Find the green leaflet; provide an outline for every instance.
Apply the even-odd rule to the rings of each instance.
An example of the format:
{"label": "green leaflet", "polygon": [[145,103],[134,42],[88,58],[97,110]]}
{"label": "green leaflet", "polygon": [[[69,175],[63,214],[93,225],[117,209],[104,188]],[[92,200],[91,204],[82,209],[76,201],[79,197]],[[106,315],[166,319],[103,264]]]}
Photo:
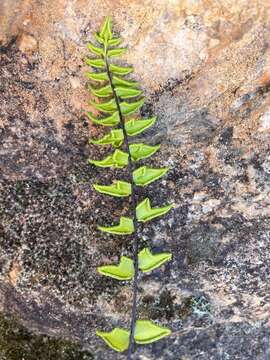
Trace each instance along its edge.
{"label": "green leaflet", "polygon": [[120,75],[126,75],[132,72],[133,70],[133,68],[131,67],[124,67],[112,64],[109,65],[109,69],[113,74]]}
{"label": "green leaflet", "polygon": [[100,56],[101,55],[102,57],[103,53],[103,49],[96,46],[90,43],[89,44],[88,42],[87,47],[93,54]]}
{"label": "green leaflet", "polygon": [[116,181],[111,185],[106,186],[104,185],[100,185],[94,184],[93,187],[94,187],[96,191],[109,195],[119,197],[125,197],[130,195],[131,193],[131,184],[127,182],[123,181]]}
{"label": "green leaflet", "polygon": [[94,35],[96,39],[99,43],[103,45],[105,42],[103,38],[97,33],[94,34]]}
{"label": "green leaflet", "polygon": [[[122,39],[120,38],[113,38],[109,40],[108,39],[107,44],[109,46],[118,46],[122,41]],[[99,43],[104,45],[105,44],[105,40],[98,35],[100,34],[95,33],[94,35],[96,39]]]}
{"label": "green leaflet", "polygon": [[142,94],[142,91],[137,89],[129,88],[127,87],[117,86],[115,89],[116,92],[119,97],[123,99],[126,99],[138,96]]}
{"label": "green leaflet", "polygon": [[159,326],[152,322],[148,320],[137,320],[136,323],[134,338],[137,344],[148,344],[159,340],[171,334],[171,330],[165,327],[163,327]]}
{"label": "green leaflet", "polygon": [[126,80],[116,76],[115,74],[112,79],[113,84],[116,86],[121,85],[119,86],[124,86],[128,87],[135,88],[139,87],[139,83],[137,82]]}
{"label": "green leaflet", "polygon": [[106,42],[110,39],[112,39],[111,21],[111,19],[110,17],[106,17],[106,18],[103,25],[101,30],[99,34],[100,37]]}
{"label": "green leaflet", "polygon": [[112,99],[110,101],[103,103],[97,103],[93,101],[90,101],[91,105],[98,110],[104,112],[111,113],[116,111],[117,110],[117,106],[115,101],[116,100]]}
{"label": "green leaflet", "polygon": [[128,50],[125,48],[118,48],[109,50],[108,51],[107,53],[108,57],[115,57],[120,56],[126,52]]}
{"label": "green leaflet", "polygon": [[130,332],[126,330],[120,328],[116,328],[109,332],[105,332],[97,331],[96,334],[103,339],[106,344],[115,351],[122,352],[128,349]]}
{"label": "green leaflet", "polygon": [[120,38],[113,38],[109,40],[108,43],[109,46],[118,46],[122,41],[122,39]]}
{"label": "green leaflet", "polygon": [[173,205],[169,205],[159,208],[151,208],[150,202],[149,198],[147,198],[137,205],[136,210],[136,216],[139,222],[145,222],[157,217],[165,214],[171,209],[175,206]]}
{"label": "green leaflet", "polygon": [[147,166],[143,166],[133,171],[133,179],[136,185],[139,186],[145,186],[160,178],[161,177],[166,174],[169,169],[170,168],[162,168],[158,169],[146,167]]}
{"label": "green leaflet", "polygon": [[132,103],[122,102],[120,104],[121,111],[123,115],[129,115],[137,111],[144,103],[145,99],[144,98],[142,99]]}
{"label": "green leaflet", "polygon": [[117,149],[113,154],[108,156],[104,159],[99,161],[100,160],[93,160],[89,159],[88,161],[92,164],[101,167],[110,167],[121,168],[125,167],[128,163],[128,154],[122,151]]}
{"label": "green leaflet", "polygon": [[98,226],[98,229],[104,232],[105,232],[118,235],[128,235],[133,233],[134,231],[134,226],[132,218],[122,217],[120,219],[119,225],[108,227]]}
{"label": "green leaflet", "polygon": [[111,130],[109,134],[105,135],[105,136],[98,140],[95,140],[91,139],[90,142],[94,144],[101,145],[111,145],[115,147],[120,147],[123,142],[124,138],[123,131],[122,129],[118,129],[114,130]]}
{"label": "green leaflet", "polygon": [[111,115],[107,117],[98,119],[93,116],[91,112],[88,112],[86,113],[88,117],[94,124],[106,126],[113,126],[118,125],[120,121],[118,112],[116,111]]}
{"label": "green leaflet", "polygon": [[141,143],[137,143],[135,144],[131,144],[129,147],[133,162],[134,161],[136,161],[147,158],[154,154],[160,147],[160,145],[152,146]]}
{"label": "green leaflet", "polygon": [[132,119],[126,122],[125,124],[125,128],[129,136],[133,136],[137,135],[141,133],[145,130],[152,126],[155,122],[156,121],[156,117],[152,117],[154,118],[138,120],[136,119]]}
{"label": "green leaflet", "polygon": [[163,264],[168,261],[172,259],[172,254],[167,252],[167,253],[163,252],[165,253],[152,254],[150,250],[151,249],[145,248],[144,249],[140,251],[138,255],[139,269],[144,272],[152,271],[153,270],[159,267]]}
{"label": "green leaflet", "polygon": [[93,94],[98,97],[107,97],[112,95],[112,90],[110,85],[107,85],[98,89],[96,89],[90,86],[90,89]]}
{"label": "green leaflet", "polygon": [[86,64],[92,66],[90,67],[99,68],[103,68],[105,67],[105,63],[103,59],[91,59],[87,58],[85,61]]}
{"label": "green leaflet", "polygon": [[134,275],[134,266],[133,261],[129,258],[125,256],[121,256],[120,263],[117,265],[109,265],[98,267],[98,272],[103,275],[114,278],[114,279],[121,280],[123,281],[132,279]]}
{"label": "green leaflet", "polygon": [[95,73],[87,72],[86,75],[90,80],[99,81],[99,82],[102,81],[107,81],[109,80],[108,76],[106,72]]}

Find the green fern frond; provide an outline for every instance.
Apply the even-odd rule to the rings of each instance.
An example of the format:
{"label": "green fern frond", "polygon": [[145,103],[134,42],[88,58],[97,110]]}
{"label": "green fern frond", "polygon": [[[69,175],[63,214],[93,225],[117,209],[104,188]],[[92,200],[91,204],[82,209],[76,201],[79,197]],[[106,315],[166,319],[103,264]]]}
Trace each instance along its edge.
{"label": "green fern frond", "polygon": [[151,156],[159,150],[160,145],[148,145],[141,142],[130,143],[130,138],[140,134],[155,124],[156,117],[145,119],[129,118],[131,114],[137,113],[145,103],[139,83],[125,77],[133,72],[133,67],[116,64],[111,60],[124,54],[127,50],[123,46],[119,47],[121,39],[113,35],[110,16],[104,22],[100,31],[95,34],[96,44],[89,43],[87,47],[96,58],[86,58],[86,64],[94,68],[94,72],[87,72],[86,76],[92,81],[100,83],[90,87],[91,92],[99,100],[89,102],[93,107],[104,115],[96,117],[90,112],[85,113],[93,124],[118,128],[113,129],[100,139],[93,139],[89,142],[98,145],[109,145],[123,148],[117,149],[102,160],[89,160],[90,164],[100,167],[127,168],[129,175],[127,181],[118,180],[109,185],[93,184],[94,188],[97,192],[114,197],[126,197],[130,196],[132,217],[121,217],[118,225],[97,227],[100,231],[116,235],[130,235],[135,233],[133,259],[121,255],[119,264],[113,265],[105,265],[98,267],[98,273],[119,280],[133,280],[133,303],[130,327],[130,332],[124,329],[116,328],[110,332],[97,331],[97,335],[101,337],[109,347],[120,352],[128,350],[128,360],[131,360],[134,344],[147,344],[161,339],[171,333],[169,329],[158,325],[148,320],[137,320],[137,305],[136,301],[138,290],[138,271],[147,272],[156,269],[171,259],[172,255],[168,252],[152,254],[149,248],[144,248],[138,254],[136,249],[140,248],[138,233],[138,222],[145,222],[165,214],[171,209],[173,205],[152,208],[149,199],[145,199],[136,205],[136,187],[148,185],[167,174],[168,168],[153,168],[146,166],[135,168],[136,162]]}

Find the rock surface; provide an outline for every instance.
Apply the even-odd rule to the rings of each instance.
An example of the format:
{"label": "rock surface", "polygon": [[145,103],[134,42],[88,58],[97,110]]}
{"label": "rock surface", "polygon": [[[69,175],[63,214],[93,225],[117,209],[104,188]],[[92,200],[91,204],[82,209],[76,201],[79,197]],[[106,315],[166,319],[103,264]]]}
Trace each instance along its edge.
{"label": "rock surface", "polygon": [[[158,115],[159,123],[146,134],[149,141],[162,143],[161,152],[147,163],[172,167],[168,177],[157,184],[146,189],[156,205],[174,201],[177,209],[161,220],[155,220],[140,230],[142,239],[156,250],[165,249],[173,252],[174,260],[160,270],[140,277],[140,317],[149,317],[171,327],[174,333],[169,339],[138,349],[136,359],[230,359],[265,360],[270,358],[270,307],[269,303],[270,283],[270,148],[269,144],[270,80],[270,7],[267,1],[139,1],[61,0],[53,2],[3,0],[0,5],[0,137],[1,141],[0,158],[0,310],[15,317],[31,331],[77,341],[97,359],[125,359],[109,350],[95,336],[95,329],[128,324],[131,306],[131,286],[97,276],[95,269],[97,265],[118,260],[119,254],[130,254],[132,239],[102,236],[96,229],[97,224],[109,223],[128,211],[128,200],[113,201],[94,192],[90,185],[101,180],[105,183],[121,175],[121,171],[103,171],[87,165],[87,158],[101,156],[98,150],[88,145],[88,137],[98,135],[99,130],[87,122],[84,113],[89,107],[89,97],[84,76],[85,45],[106,14],[113,14],[116,29],[130,49],[124,60],[134,66],[136,76],[149,98],[141,115]],[[146,194],[144,190],[139,193],[140,199]]]}

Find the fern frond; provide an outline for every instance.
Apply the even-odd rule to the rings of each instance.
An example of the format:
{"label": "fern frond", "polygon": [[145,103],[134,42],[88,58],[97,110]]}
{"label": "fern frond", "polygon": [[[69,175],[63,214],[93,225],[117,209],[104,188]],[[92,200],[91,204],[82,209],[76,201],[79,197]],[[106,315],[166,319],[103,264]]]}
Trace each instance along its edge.
{"label": "fern frond", "polygon": [[155,269],[171,259],[172,255],[167,252],[152,254],[149,248],[145,248],[139,252],[138,222],[145,222],[165,214],[171,209],[173,205],[152,208],[149,199],[145,199],[136,205],[135,191],[137,186],[145,186],[157,180],[167,173],[168,168],[152,168],[144,166],[135,169],[134,163],[151,156],[159,150],[160,145],[148,145],[141,142],[130,143],[130,137],[138,135],[155,124],[156,117],[145,119],[128,118],[132,114],[138,112],[145,102],[138,82],[124,78],[133,72],[133,68],[112,63],[113,58],[120,56],[125,53],[126,49],[117,47],[121,42],[120,38],[112,36],[111,18],[107,17],[100,31],[95,34],[97,46],[90,43],[86,46],[97,58],[86,59],[86,63],[97,70],[85,74],[89,79],[96,82],[101,82],[101,86],[90,86],[90,90],[95,97],[99,98],[98,102],[94,101],[89,102],[95,109],[105,115],[97,118],[90,112],[85,113],[94,124],[113,127],[118,126],[100,139],[93,139],[89,142],[98,145],[110,145],[114,147],[119,147],[123,145],[123,151],[118,149],[101,160],[89,160],[89,163],[99,167],[127,168],[129,175],[128,181],[116,180],[110,185],[93,184],[94,188],[97,192],[114,197],[131,197],[132,211],[133,217],[121,217],[119,224],[107,227],[99,225],[98,229],[104,232],[117,235],[129,235],[134,233],[133,254],[133,259],[121,255],[119,264],[99,266],[97,270],[101,274],[119,280],[133,280],[133,299],[130,328],[130,332],[124,329],[116,328],[110,332],[104,332],[98,331],[97,334],[114,350],[122,352],[128,349],[128,360],[131,360],[134,344],[147,344],[161,339],[170,334],[170,330],[147,320],[137,320],[138,271],[147,272]]}

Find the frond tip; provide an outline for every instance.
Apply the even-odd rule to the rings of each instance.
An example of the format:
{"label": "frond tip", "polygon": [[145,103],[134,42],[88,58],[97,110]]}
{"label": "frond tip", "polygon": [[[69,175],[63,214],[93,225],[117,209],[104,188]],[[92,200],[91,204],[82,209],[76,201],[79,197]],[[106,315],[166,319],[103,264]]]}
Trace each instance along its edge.
{"label": "frond tip", "polygon": [[112,39],[112,30],[111,21],[111,17],[107,16],[105,19],[104,23],[100,32],[99,35],[105,42],[108,42],[108,40]]}

